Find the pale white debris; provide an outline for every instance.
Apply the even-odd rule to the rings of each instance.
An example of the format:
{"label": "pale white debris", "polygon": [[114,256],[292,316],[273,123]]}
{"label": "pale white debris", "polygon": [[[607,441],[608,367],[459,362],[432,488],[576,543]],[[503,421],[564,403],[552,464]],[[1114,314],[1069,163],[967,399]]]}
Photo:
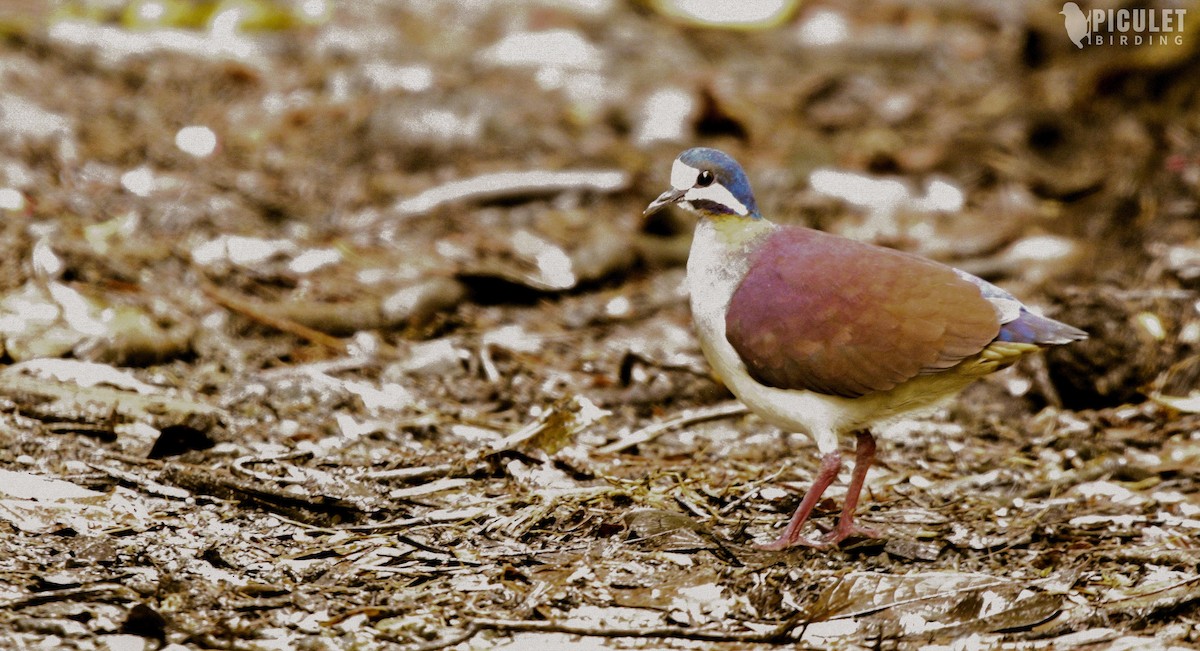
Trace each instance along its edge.
{"label": "pale white debris", "polygon": [[918,612],[908,612],[902,614],[899,618],[898,622],[905,635],[917,635],[943,627],[943,624],[936,622],[931,622],[925,618]]}
{"label": "pale white debris", "polygon": [[434,86],[434,75],[433,70],[429,65],[419,64],[401,65],[386,61],[372,61],[364,64],[361,71],[363,76],[374,89],[384,92],[398,90],[413,93],[425,92]]}
{"label": "pale white debris", "polygon": [[800,641],[811,645],[824,646],[840,638],[844,638],[855,634],[860,628],[859,619],[853,618],[843,618],[812,622],[805,627]]}
{"label": "pale white debris", "polygon": [[578,482],[561,470],[550,464],[527,464],[518,459],[513,459],[507,463],[505,467],[507,474],[517,481],[527,486],[540,489],[569,489],[578,487]]}
{"label": "pale white debris", "polygon": [[202,243],[193,248],[191,254],[194,263],[204,266],[211,266],[222,263],[230,263],[240,266],[252,266],[261,264],[277,256],[294,255],[299,248],[293,241],[284,239],[272,239],[233,235],[221,235],[213,239]]}
{"label": "pale white debris", "polygon": [[148,197],[155,189],[155,176],[152,169],[143,165],[123,173],[120,179],[121,186],[127,191],[139,197]]}
{"label": "pale white debris", "polygon": [[1074,488],[1084,497],[1106,497],[1114,503],[1136,505],[1146,503],[1146,498],[1116,483],[1109,481],[1094,481],[1081,484]]}
{"label": "pale white debris", "polygon": [[406,112],[401,118],[392,124],[403,141],[434,144],[470,143],[478,141],[482,136],[486,118],[481,111],[457,111],[447,108],[429,108]]}
{"label": "pale white debris", "polygon": [[616,170],[595,169],[589,170],[549,171],[540,170],[488,173],[435,186],[410,198],[399,200],[392,209],[402,215],[413,215],[427,212],[448,203],[459,201],[481,201],[532,195],[543,196],[556,194],[566,191],[578,190],[608,193],[622,190],[629,185],[629,177],[624,171]]}
{"label": "pale white debris", "polygon": [[669,607],[674,610],[681,610],[687,613],[689,620],[693,622],[699,622],[724,619],[733,608],[733,601],[724,594],[724,588],[716,583],[706,583],[692,586],[680,587],[677,591],[677,595],[672,601]]}
{"label": "pale white debris", "polygon": [[[360,421],[350,414],[340,413],[334,418],[344,439],[352,440],[378,432],[390,430],[391,424],[378,419],[367,419]],[[315,446],[307,449],[320,449],[320,446]],[[305,448],[303,444],[297,447]]]}
{"label": "pale white debris", "polygon": [[1114,527],[1129,528],[1135,525],[1144,523],[1148,520],[1145,516],[1131,515],[1086,515],[1073,518],[1069,521],[1069,525],[1073,527],[1093,527],[1097,525],[1109,525]]}
{"label": "pale white debris", "polygon": [[408,357],[397,364],[398,368],[404,372],[416,375],[445,374],[461,370],[463,361],[469,357],[469,353],[455,345],[451,339],[445,338],[414,344],[409,348]]}
{"label": "pale white debris", "polygon": [[680,142],[690,137],[690,123],[699,106],[693,94],[681,88],[668,87],[656,90],[647,97],[640,112],[640,120],[635,136],[635,141],[642,146],[660,142]]}
{"label": "pale white debris", "polygon": [[24,194],[15,188],[8,187],[0,188],[0,210],[2,210],[14,212],[24,210],[27,204]]}
{"label": "pale white debris", "polygon": [[884,179],[858,173],[829,169],[818,169],[811,173],[809,179],[810,187],[815,191],[857,205],[873,210],[884,210],[891,212],[910,198],[911,193],[904,183],[895,179]]}
{"label": "pale white debris", "polygon": [[17,472],[0,469],[0,494],[13,498],[46,501],[55,501],[103,497],[103,493],[91,490],[67,481],[45,477],[24,472]]}
{"label": "pale white debris", "polygon": [[758,490],[758,495],[762,500],[771,501],[782,499],[789,496],[789,492],[781,488],[774,486],[766,486]]}
{"label": "pale white debris", "polygon": [[808,16],[800,24],[796,33],[797,39],[801,45],[813,47],[824,47],[842,44],[849,40],[850,34],[848,21],[842,12],[831,9],[822,8],[808,12]]}
{"label": "pale white debris", "polygon": [[319,248],[306,250],[296,255],[288,265],[289,270],[295,273],[304,275],[341,262],[342,256],[340,250],[333,248]]}
{"label": "pale white debris", "polygon": [[659,10],[666,14],[687,22],[716,27],[740,29],[769,27],[786,19],[798,4],[797,0],[740,0],[736,3],[725,0],[658,0],[655,4]]}
{"label": "pale white debris", "polygon": [[1133,320],[1144,332],[1152,338],[1158,341],[1162,341],[1166,339],[1167,333],[1166,328],[1158,315],[1151,312],[1142,312],[1135,315]]}
{"label": "pale white debris", "polygon": [[46,359],[25,360],[9,366],[1,371],[2,374],[26,374],[44,378],[49,378],[62,383],[73,383],[85,388],[104,385],[120,389],[133,391],[145,395],[162,394],[161,388],[142,382],[130,373],[105,364],[71,359]]}
{"label": "pale white debris", "polygon": [[57,136],[72,139],[73,128],[69,119],[61,115],[48,111],[30,100],[14,95],[0,95],[0,133],[10,137],[26,138],[40,140]]}
{"label": "pale white debris", "polygon": [[19,335],[33,329],[49,327],[60,317],[60,310],[58,306],[47,300],[44,292],[33,282],[26,284],[20,291],[9,294],[0,299],[0,333],[10,336]]}
{"label": "pale white debris", "polygon": [[311,23],[323,23],[330,17],[333,11],[333,3],[329,0],[301,0],[296,6],[297,16]]}
{"label": "pale white debris", "polygon": [[607,302],[604,307],[604,314],[610,318],[624,318],[630,316],[633,308],[632,303],[627,296],[618,296]]}
{"label": "pale white debris", "polygon": [[551,289],[569,289],[577,283],[571,258],[561,247],[530,232],[522,229],[514,233],[511,238],[514,253],[521,257],[533,260],[538,270],[538,280]]}
{"label": "pale white debris", "polygon": [[165,52],[176,52],[202,60],[233,60],[258,67],[266,67],[268,60],[263,47],[264,41],[247,36],[238,31],[228,32],[213,31],[205,32],[177,29],[127,30],[118,26],[99,24],[92,21],[59,21],[51,24],[48,31],[48,39],[54,43],[93,50],[100,63],[111,66],[129,58],[148,57]]}
{"label": "pale white debris", "polygon": [[67,326],[76,332],[87,336],[98,337],[108,334],[107,319],[111,312],[101,310],[92,302],[75,289],[62,283],[53,282],[47,284],[47,290],[52,298],[60,307],[60,316]]}
{"label": "pale white debris", "polygon": [[99,644],[99,648],[108,651],[145,651],[150,643],[149,639],[139,635],[122,633],[120,634],[111,634],[101,635],[96,638]]}
{"label": "pale white debris", "polygon": [[1167,247],[1164,257],[1167,267],[1177,274],[1182,280],[1193,280],[1200,277],[1200,246],[1192,245],[1178,245]]}
{"label": "pale white debris", "polygon": [[394,489],[388,493],[390,499],[402,499],[459,489],[472,484],[473,480],[466,478],[444,478],[408,487]]}
{"label": "pale white debris", "polygon": [[506,35],[499,41],[479,53],[478,58],[482,63],[502,67],[554,68],[582,70],[598,70],[603,66],[605,58],[604,52],[592,44],[577,31],[560,28],[534,32],[518,32]]}
{"label": "pale white debris", "polygon": [[37,239],[31,251],[31,262],[33,269],[38,276],[45,278],[55,278],[65,269],[65,264],[53,250],[48,238]]}
{"label": "pale white debris", "polygon": [[876,232],[862,233],[865,238],[896,230],[894,216],[901,210],[925,213],[930,212],[958,212],[965,206],[965,193],[957,186],[947,180],[938,178],[929,179],[920,195],[905,182],[898,179],[830,169],[817,169],[810,174],[810,187],[815,191],[863,208],[868,211],[871,226]]}
{"label": "pale white debris", "polygon": [[1154,491],[1149,498],[1160,504],[1177,504],[1184,508],[1190,508],[1190,512],[1186,511],[1180,511],[1185,515],[1195,515],[1200,513],[1200,505],[1192,505],[1188,503],[1188,496],[1181,492],[1180,491]]}
{"label": "pale white debris", "polygon": [[913,475],[908,478],[909,483],[913,486],[920,489],[927,489],[934,485],[932,481],[925,477],[920,475]]}
{"label": "pale white debris", "polygon": [[1060,259],[1074,254],[1078,247],[1073,239],[1052,235],[1036,235],[1019,240],[1009,247],[1005,255],[1017,261],[1051,261]]}
{"label": "pale white debris", "polygon": [[534,353],[541,349],[543,337],[526,331],[522,326],[514,324],[497,328],[486,333],[482,338],[482,342],[486,345],[514,352],[527,353]]}
{"label": "pale white debris", "polygon": [[956,212],[961,210],[965,203],[965,196],[963,191],[957,186],[943,179],[931,179],[926,183],[923,195],[912,197],[908,208],[923,212]]}
{"label": "pale white debris", "polygon": [[181,151],[198,158],[204,158],[213,154],[217,148],[218,142],[217,136],[210,128],[200,125],[192,125],[181,128],[175,135],[175,144]]}
{"label": "pale white debris", "polygon": [[400,384],[392,383],[387,383],[377,386],[373,383],[364,381],[346,380],[341,383],[345,390],[359,397],[368,411],[373,414],[385,410],[401,410],[415,403],[415,398],[411,392]]}

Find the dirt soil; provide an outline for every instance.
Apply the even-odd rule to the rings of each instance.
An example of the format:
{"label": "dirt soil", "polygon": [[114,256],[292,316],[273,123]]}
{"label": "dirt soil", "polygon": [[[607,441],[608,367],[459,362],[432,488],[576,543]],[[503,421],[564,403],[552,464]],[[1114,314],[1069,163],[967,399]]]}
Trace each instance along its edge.
{"label": "dirt soil", "polygon": [[[368,1],[13,1],[0,8],[0,562],[0,647],[11,649],[770,649],[1200,649],[1200,12],[1193,6],[1175,37],[1138,46],[1073,44],[1056,3],[781,2],[763,19],[688,16],[683,0]],[[745,165],[765,215],[923,254],[983,276],[1092,336],[980,381],[940,412],[879,427],[880,450],[858,513],[884,536],[824,550],[759,551],[796,506],[820,461],[813,441],[750,416],[709,371],[693,335],[683,277],[692,218],[669,211],[645,221],[640,211],[667,186],[671,161],[684,148],[701,144],[726,149]],[[847,474],[822,501],[809,534],[833,526]]]}

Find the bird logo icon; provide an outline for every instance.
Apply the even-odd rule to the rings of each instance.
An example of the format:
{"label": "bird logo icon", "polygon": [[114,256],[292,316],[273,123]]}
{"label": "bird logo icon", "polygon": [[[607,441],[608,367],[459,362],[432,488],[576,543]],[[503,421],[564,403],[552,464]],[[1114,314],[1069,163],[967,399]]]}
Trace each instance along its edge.
{"label": "bird logo icon", "polygon": [[1084,40],[1090,36],[1091,31],[1088,17],[1075,2],[1065,2],[1059,14],[1064,16],[1065,28],[1069,37],[1076,46],[1081,49],[1084,47]]}

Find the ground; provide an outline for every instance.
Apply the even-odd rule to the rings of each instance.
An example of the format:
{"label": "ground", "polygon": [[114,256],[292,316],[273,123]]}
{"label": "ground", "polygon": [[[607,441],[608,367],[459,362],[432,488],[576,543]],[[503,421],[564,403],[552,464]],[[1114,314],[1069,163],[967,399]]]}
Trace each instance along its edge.
{"label": "ground", "polygon": [[[693,16],[682,0],[322,2],[85,0],[58,4],[18,1],[0,8],[0,339],[0,647],[19,649],[723,648],[956,649],[1192,648],[1200,644],[1200,356],[1200,74],[1200,20],[1144,45],[1074,44],[1055,3],[747,2],[740,17]],[[859,518],[884,535],[826,550],[758,551],[792,511],[819,464],[813,441],[748,415],[710,373],[692,333],[683,274],[691,219],[669,211],[644,222],[640,211],[667,186],[671,160],[685,147],[725,148],[745,165],[765,215],[919,253],[984,276],[1092,336],[979,382],[939,412],[879,427],[879,462],[869,476]],[[819,506],[810,534],[833,525],[846,475]]]}

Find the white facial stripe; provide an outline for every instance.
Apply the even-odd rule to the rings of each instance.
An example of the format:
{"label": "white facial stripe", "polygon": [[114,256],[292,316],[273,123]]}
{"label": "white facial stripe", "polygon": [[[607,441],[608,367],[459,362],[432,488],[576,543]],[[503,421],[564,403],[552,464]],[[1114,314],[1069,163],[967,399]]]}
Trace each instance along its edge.
{"label": "white facial stripe", "polygon": [[674,188],[681,191],[692,187],[695,183],[699,174],[699,170],[688,165],[676,159],[673,164],[671,175],[671,183]]}
{"label": "white facial stripe", "polygon": [[749,212],[745,205],[735,198],[730,191],[717,182],[704,188],[693,187],[684,194],[685,201],[707,200],[728,207],[736,214],[740,216],[746,216]]}

